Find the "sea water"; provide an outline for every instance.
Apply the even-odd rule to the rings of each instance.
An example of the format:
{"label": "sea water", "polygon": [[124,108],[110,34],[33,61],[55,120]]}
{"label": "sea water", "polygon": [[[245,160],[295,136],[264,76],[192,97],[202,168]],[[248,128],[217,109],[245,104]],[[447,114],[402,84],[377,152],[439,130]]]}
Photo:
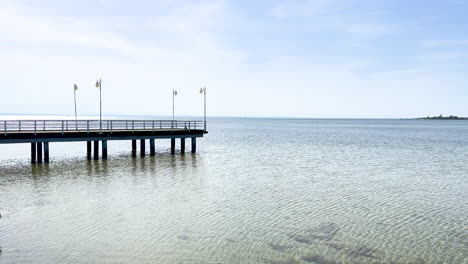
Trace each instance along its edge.
{"label": "sea water", "polygon": [[131,141],[108,141],[109,160],[86,161],[86,142],[64,143],[50,143],[50,164],[30,165],[30,144],[0,145],[0,263],[322,263],[468,263],[468,121],[422,120],[363,120],[214,118],[208,120],[208,134],[197,142],[197,153],[170,155],[170,140],[156,140],[156,157],[131,157]]}

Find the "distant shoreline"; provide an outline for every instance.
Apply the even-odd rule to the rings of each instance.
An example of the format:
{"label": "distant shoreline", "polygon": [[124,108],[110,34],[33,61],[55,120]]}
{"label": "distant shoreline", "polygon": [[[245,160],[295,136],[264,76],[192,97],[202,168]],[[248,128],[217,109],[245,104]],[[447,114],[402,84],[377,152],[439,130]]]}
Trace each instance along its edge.
{"label": "distant shoreline", "polygon": [[450,115],[452,116],[445,116],[439,115],[441,116],[425,117],[418,118],[416,119],[429,120],[468,120],[468,117],[461,117]]}
{"label": "distant shoreline", "polygon": [[[468,120],[468,117],[449,116],[419,117],[418,118],[412,117],[308,117],[268,116],[206,116],[210,119],[262,119],[305,120]],[[2,116],[7,117],[19,117],[19,119],[26,117],[29,119],[33,120],[37,117],[56,117],[65,119],[69,118],[74,120],[75,116],[71,114],[66,115],[54,114],[35,114],[13,113],[0,113],[0,120]],[[102,116],[110,119],[122,117],[123,118],[129,117],[136,118],[146,117],[147,118],[168,118],[166,119],[172,118],[172,116],[162,115],[153,115],[149,114],[143,115],[129,115],[109,114]],[[99,115],[88,114],[78,115],[78,119],[92,119],[99,118]],[[180,115],[179,118],[202,118],[202,116],[188,115]]]}

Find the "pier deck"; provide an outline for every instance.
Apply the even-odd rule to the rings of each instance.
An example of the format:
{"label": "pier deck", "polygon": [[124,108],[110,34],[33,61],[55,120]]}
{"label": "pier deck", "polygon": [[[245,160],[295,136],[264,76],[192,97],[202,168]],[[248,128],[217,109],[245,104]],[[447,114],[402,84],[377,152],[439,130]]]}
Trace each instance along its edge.
{"label": "pier deck", "polygon": [[112,140],[132,140],[132,155],[136,157],[136,140],[140,140],[140,151],[143,157],[145,154],[145,140],[149,140],[150,146],[150,155],[155,155],[155,149],[154,144],[155,139],[171,139],[171,153],[175,154],[175,140],[180,138],[181,146],[181,153],[185,153],[185,140],[189,137],[192,141],[192,153],[196,152],[196,137],[202,137],[207,133],[206,129],[206,123],[202,121],[170,120],[101,120],[58,120],[0,120],[0,144],[31,143],[31,163],[41,163],[44,155],[44,162],[49,162],[49,142],[66,142],[87,141],[87,157],[91,160],[91,153],[92,145],[94,145],[94,159],[98,159],[99,155],[99,141],[101,141],[102,149],[102,158],[107,160],[107,141]]}

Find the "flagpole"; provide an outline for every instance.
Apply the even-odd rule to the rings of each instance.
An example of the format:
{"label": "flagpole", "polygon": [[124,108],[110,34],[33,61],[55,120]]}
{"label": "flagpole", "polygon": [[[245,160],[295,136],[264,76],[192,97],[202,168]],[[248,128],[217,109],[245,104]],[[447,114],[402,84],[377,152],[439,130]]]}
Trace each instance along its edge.
{"label": "flagpole", "polygon": [[204,98],[204,124],[203,129],[204,127],[204,132],[206,132],[206,85],[205,87],[201,87],[200,89],[200,93],[203,94]]}
{"label": "flagpole", "polygon": [[98,89],[99,87],[100,93],[100,120],[99,124],[100,132],[98,133],[102,134],[102,94],[101,83],[101,79],[100,79],[96,81],[96,85],[95,85]]}
{"label": "flagpole", "polygon": [[102,84],[101,79],[99,79],[99,83],[100,95],[100,132],[102,135],[102,88],[101,90],[102,85],[100,84]]}
{"label": "flagpole", "polygon": [[75,84],[74,89],[74,96],[75,112],[75,120],[76,128],[78,131],[77,118],[77,110],[76,97],[76,93],[77,87]]}
{"label": "flagpole", "polygon": [[206,118],[206,88],[205,86],[203,90],[204,94],[204,132],[206,132],[206,123],[207,125]]}
{"label": "flagpole", "polygon": [[175,93],[173,89],[173,120],[174,122],[175,113],[174,115],[175,112],[175,108],[174,106],[175,102],[174,104],[175,98]]}

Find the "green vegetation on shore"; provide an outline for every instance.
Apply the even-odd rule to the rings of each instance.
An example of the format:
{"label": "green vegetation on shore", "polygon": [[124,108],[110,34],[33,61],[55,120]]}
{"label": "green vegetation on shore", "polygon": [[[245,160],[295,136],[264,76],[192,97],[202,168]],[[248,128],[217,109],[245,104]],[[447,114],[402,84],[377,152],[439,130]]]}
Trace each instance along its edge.
{"label": "green vegetation on shore", "polygon": [[468,117],[462,117],[454,116],[452,115],[448,116],[438,115],[440,116],[427,117],[417,118],[420,119],[427,119],[444,120],[468,120]]}

